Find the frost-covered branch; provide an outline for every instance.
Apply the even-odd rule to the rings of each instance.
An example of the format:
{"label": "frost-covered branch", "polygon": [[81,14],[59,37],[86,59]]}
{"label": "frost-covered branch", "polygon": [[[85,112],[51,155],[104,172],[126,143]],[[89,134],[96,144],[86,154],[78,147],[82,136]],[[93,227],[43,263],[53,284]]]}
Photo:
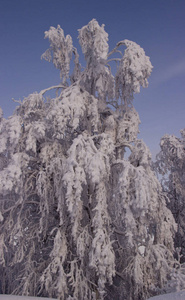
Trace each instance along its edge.
{"label": "frost-covered branch", "polygon": [[57,86],[53,86],[40,91],[39,94],[41,96],[42,96],[47,92],[53,89],[63,89],[61,88],[65,89],[67,87],[63,85],[55,85]]}

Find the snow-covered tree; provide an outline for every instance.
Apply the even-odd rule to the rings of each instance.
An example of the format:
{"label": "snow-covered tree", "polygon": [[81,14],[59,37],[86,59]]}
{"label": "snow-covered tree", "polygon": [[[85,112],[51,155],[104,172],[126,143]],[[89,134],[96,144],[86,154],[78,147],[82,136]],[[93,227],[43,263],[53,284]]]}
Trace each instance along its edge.
{"label": "snow-covered tree", "polygon": [[175,247],[180,248],[181,262],[185,262],[185,218],[184,220],[185,212],[185,128],[181,132],[181,138],[178,138],[173,135],[166,135],[162,138],[160,143],[161,151],[157,156],[157,160],[156,164],[158,172],[162,175],[162,185],[165,192],[167,193],[169,201],[167,204],[173,214],[178,226],[178,228],[175,239]]}
{"label": "snow-covered tree", "polygon": [[[88,25],[79,30],[79,41],[86,60],[86,67],[83,71],[79,62],[79,56],[70,36],[65,37],[62,28],[51,28],[44,35],[50,42],[50,49],[46,51],[42,57],[54,63],[55,67],[59,69],[62,83],[58,85],[30,95],[21,102],[12,116],[6,121],[0,114],[0,132],[1,136],[0,159],[0,250],[1,276],[0,291],[7,293],[55,297],[62,300],[113,299],[144,299],[162,287],[167,280],[173,266],[173,236],[177,227],[171,213],[165,203],[165,198],[160,185],[151,168],[151,157],[149,149],[137,136],[140,119],[133,106],[133,95],[148,84],[147,80],[152,70],[152,66],[143,49],[135,43],[127,40],[120,41],[113,50],[109,52],[108,35],[94,18]],[[52,89],[56,89],[56,97],[51,99],[45,95]],[[112,62],[117,62],[117,71],[114,77],[111,71]],[[70,72],[70,61],[74,56],[74,70]],[[131,153],[128,159],[124,156],[126,148],[130,149]]]}

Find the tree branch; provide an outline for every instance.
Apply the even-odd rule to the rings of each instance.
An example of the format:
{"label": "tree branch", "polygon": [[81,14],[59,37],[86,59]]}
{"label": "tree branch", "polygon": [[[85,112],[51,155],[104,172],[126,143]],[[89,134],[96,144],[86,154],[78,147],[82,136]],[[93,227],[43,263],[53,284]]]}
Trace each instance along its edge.
{"label": "tree branch", "polygon": [[51,90],[54,89],[66,88],[66,86],[64,85],[56,85],[58,86],[53,86],[51,87],[40,91],[39,95],[43,96],[46,92]]}
{"label": "tree branch", "polygon": [[[122,51],[117,51],[117,50],[121,45],[125,45],[125,40],[121,41],[117,43],[115,48],[108,54],[108,57],[112,55],[113,53],[118,52],[120,53]],[[122,56],[122,53],[121,54]]]}
{"label": "tree branch", "polygon": [[108,60],[107,59],[107,63],[111,61],[121,61],[121,59],[119,58],[113,58]]}
{"label": "tree branch", "polygon": [[15,100],[13,97],[12,100],[16,103],[22,104],[21,100]]}
{"label": "tree branch", "polygon": [[133,150],[133,146],[127,143],[124,143],[120,144],[116,144],[115,146],[116,148],[123,147],[127,147],[132,151]]}

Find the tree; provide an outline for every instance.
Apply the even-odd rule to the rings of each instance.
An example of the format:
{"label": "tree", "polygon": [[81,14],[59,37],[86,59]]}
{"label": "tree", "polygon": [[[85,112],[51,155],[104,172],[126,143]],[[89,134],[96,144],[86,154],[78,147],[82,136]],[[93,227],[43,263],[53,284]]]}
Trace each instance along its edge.
{"label": "tree", "polygon": [[178,228],[175,239],[175,247],[180,248],[181,262],[185,262],[185,224],[184,220],[185,210],[185,185],[184,187],[185,179],[185,129],[181,131],[181,138],[178,138],[173,135],[165,135],[161,140],[160,144],[161,150],[157,157],[156,167],[158,171],[162,176],[162,185],[164,190],[168,196],[169,201],[167,204],[169,208],[172,212],[178,226]]}
{"label": "tree", "polygon": [[[101,28],[94,18],[88,25],[79,30],[79,41],[86,60],[86,67],[83,72],[79,62],[79,56],[70,36],[65,37],[62,29],[51,27],[44,35],[50,42],[50,49],[45,52],[42,57],[50,61],[60,70],[61,84],[30,95],[21,102],[13,115],[7,120],[3,119],[1,113],[1,155],[2,161],[0,175],[0,217],[1,225],[0,229],[1,273],[3,277],[0,288],[3,293],[56,297],[67,300],[82,299],[143,299],[154,293],[164,285],[173,267],[173,237],[176,227],[173,217],[165,202],[165,196],[157,179],[151,168],[151,156],[149,150],[143,141],[137,139],[138,127],[140,122],[138,114],[133,106],[133,94],[140,91],[140,86],[146,87],[148,83],[147,79],[152,71],[152,66],[143,49],[135,43],[127,40],[120,41],[113,50],[109,53],[108,36],[102,24]],[[44,96],[52,89],[56,89],[56,97],[51,99]],[[115,61],[118,65],[115,77],[111,71],[111,65]],[[70,61],[74,54],[74,70],[70,73]],[[132,152],[128,159],[123,156],[127,148]],[[121,47],[127,47],[122,54]]]}

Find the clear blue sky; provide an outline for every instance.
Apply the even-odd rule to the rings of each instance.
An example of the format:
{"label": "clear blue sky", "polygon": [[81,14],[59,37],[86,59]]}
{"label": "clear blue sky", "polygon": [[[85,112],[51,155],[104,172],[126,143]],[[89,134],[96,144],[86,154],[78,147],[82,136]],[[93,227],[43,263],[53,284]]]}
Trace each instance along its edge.
{"label": "clear blue sky", "polygon": [[49,47],[48,40],[44,40],[44,31],[48,30],[50,26],[56,26],[60,24],[65,33],[72,36],[74,45],[78,47],[77,30],[94,18],[101,24],[105,24],[105,29],[109,35],[110,51],[117,42],[124,39],[128,39],[134,41],[144,48],[145,52],[149,56],[154,67],[153,72],[149,80],[149,89],[142,89],[140,94],[135,97],[134,105],[140,116],[141,122],[139,137],[143,139],[149,147],[154,156],[159,149],[158,145],[161,138],[165,133],[179,135],[179,130],[185,127],[185,0],[77,0],[0,0],[0,100],[0,104],[6,117],[11,115],[16,105],[11,99],[19,100],[31,93],[45,88],[60,82],[59,73],[52,64],[40,59],[41,54]]}

